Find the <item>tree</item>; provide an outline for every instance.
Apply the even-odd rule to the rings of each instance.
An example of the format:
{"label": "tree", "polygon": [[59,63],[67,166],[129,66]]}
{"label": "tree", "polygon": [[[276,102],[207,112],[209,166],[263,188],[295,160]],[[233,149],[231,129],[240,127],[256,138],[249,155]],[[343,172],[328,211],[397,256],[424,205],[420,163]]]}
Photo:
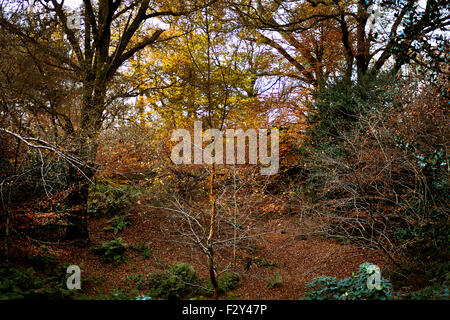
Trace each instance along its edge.
{"label": "tree", "polygon": [[143,104],[146,108],[143,117],[156,126],[170,130],[177,127],[191,127],[194,120],[203,119],[205,127],[216,128],[238,124],[252,125],[263,119],[263,106],[259,98],[264,89],[258,81],[261,76],[258,72],[265,59],[264,54],[252,43],[239,38],[240,31],[224,9],[221,11],[213,6],[185,19],[180,19],[168,33],[174,38],[171,42],[142,52],[139,60],[133,60],[126,76],[129,82],[144,94]]}
{"label": "tree", "polygon": [[[10,1],[3,2],[1,8],[0,25],[4,31],[13,34],[21,40],[37,49],[51,61],[55,61],[58,68],[67,70],[81,86],[82,96],[78,123],[71,134],[73,143],[72,154],[83,160],[82,170],[87,178],[92,178],[96,170],[95,159],[99,142],[97,138],[102,127],[103,119],[110,93],[110,85],[120,68],[135,54],[144,48],[157,42],[165,31],[157,27],[137,43],[131,42],[136,33],[147,21],[161,17],[180,16],[197,9],[197,4],[180,5],[181,9],[174,9],[178,3],[151,2],[150,0],[130,1],[113,0],[93,2],[89,0],[83,0],[83,10],[84,26],[80,30],[73,28],[69,22],[70,18],[63,1]],[[75,187],[68,197],[68,205],[79,208],[73,215],[67,230],[66,239],[88,241],[87,216],[88,183],[72,166],[69,175],[70,184]],[[48,28],[61,28],[64,34],[64,39],[54,39],[47,41],[41,37],[42,32]],[[33,20],[23,19],[21,13],[28,10],[32,12]],[[70,47],[67,51],[61,53],[60,45]]]}
{"label": "tree", "polygon": [[[261,91],[258,82],[257,66],[264,58],[252,42],[240,38],[240,29],[222,0],[185,18],[180,18],[170,31],[170,36],[176,37],[169,44],[149,50],[143,50],[139,60],[132,61],[132,68],[128,69],[130,82],[143,93],[144,98],[140,106],[145,105],[146,111],[142,117],[142,108],[138,111],[139,117],[155,125],[158,131],[166,133],[176,128],[191,128],[195,120],[201,120],[205,129],[219,129],[248,126],[267,121],[263,111],[263,106],[259,98]],[[194,237],[202,240],[198,245],[206,258],[211,281],[217,299],[219,292],[217,277],[217,255],[215,250],[218,245],[216,240],[218,225],[224,221],[217,216],[217,196],[216,163],[211,163],[209,169],[208,197],[209,219],[205,220],[201,219],[199,223],[204,235],[204,230],[208,230],[206,237]],[[180,215],[188,224],[194,218],[189,214]],[[184,212],[181,208],[173,214]],[[195,186],[200,189],[199,180]]]}
{"label": "tree", "polygon": [[339,1],[335,0],[325,1],[320,0],[292,1],[257,1],[232,2],[233,9],[240,14],[242,23],[252,31],[256,40],[271,47],[279,53],[297,71],[286,74],[317,89],[332,75],[342,76],[349,82],[355,75],[360,80],[366,73],[377,73],[384,68],[396,73],[404,65],[412,62],[435,68],[446,58],[440,48],[446,42],[445,35],[446,28],[450,23],[450,18],[445,1],[428,0],[423,8],[418,0],[397,1],[393,0],[357,0]]}

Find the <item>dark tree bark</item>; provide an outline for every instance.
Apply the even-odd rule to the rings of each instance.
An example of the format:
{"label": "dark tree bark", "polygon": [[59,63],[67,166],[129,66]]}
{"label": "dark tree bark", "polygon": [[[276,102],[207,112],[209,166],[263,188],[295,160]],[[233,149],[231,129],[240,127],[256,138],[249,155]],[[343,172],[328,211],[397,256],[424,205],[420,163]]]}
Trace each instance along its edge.
{"label": "dark tree bark", "polygon": [[89,186],[85,178],[80,176],[80,173],[71,166],[69,169],[69,175],[68,179],[70,184],[71,190],[67,198],[67,204],[69,207],[68,225],[66,229],[66,240],[73,241],[79,241],[86,244],[89,243],[89,235],[87,221],[88,216],[87,213],[87,206]]}

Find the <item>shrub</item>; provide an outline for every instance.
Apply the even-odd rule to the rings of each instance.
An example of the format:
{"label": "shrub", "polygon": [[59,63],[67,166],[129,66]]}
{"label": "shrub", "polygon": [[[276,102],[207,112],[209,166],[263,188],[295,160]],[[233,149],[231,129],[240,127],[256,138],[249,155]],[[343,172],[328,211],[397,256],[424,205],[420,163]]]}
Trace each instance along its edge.
{"label": "shrub", "polygon": [[415,285],[417,283],[421,284],[420,290],[409,292],[400,292],[396,293],[396,297],[400,299],[415,300],[448,300],[450,297],[450,262],[446,260],[446,262],[433,265],[433,268],[429,269],[423,273],[414,272],[415,266],[411,264],[411,270],[402,270],[407,272],[410,271],[408,278],[403,278],[395,279],[394,275],[393,273],[392,282],[397,286],[406,290],[412,287],[407,285],[409,281],[413,280]]}
{"label": "shrub", "polygon": [[223,273],[219,279],[218,283],[219,289],[221,292],[225,293],[233,290],[237,288],[240,283],[240,279],[239,275],[233,272],[228,271]]}
{"label": "shrub", "polygon": [[41,245],[40,247],[32,251],[27,257],[30,262],[36,267],[40,269],[46,269],[50,267],[54,267],[56,264],[56,258],[57,252],[54,250],[46,246]]}
{"label": "shrub", "polygon": [[370,275],[366,269],[372,264],[368,263],[360,264],[359,271],[359,275],[354,274],[350,277],[338,281],[336,278],[324,276],[316,278],[311,282],[306,285],[312,290],[305,292],[304,299],[309,300],[383,300],[390,299],[392,295],[390,282],[384,278],[380,279],[380,289],[368,289],[367,282]]}
{"label": "shrub", "polygon": [[126,278],[127,279],[127,283],[130,284],[132,281],[134,285],[134,286],[139,289],[142,288],[143,284],[144,284],[145,280],[144,276],[137,274],[133,275],[131,275]]}
{"label": "shrub", "polygon": [[270,269],[273,269],[275,267],[279,267],[279,264],[277,262],[271,261],[265,258],[257,258],[256,260],[256,264],[260,267],[270,267]]}
{"label": "shrub", "polygon": [[125,252],[129,245],[120,238],[116,238],[108,242],[105,242],[101,245],[95,246],[91,248],[96,254],[101,255],[104,262],[112,262],[116,265],[120,264],[122,261],[129,262],[125,255]]}
{"label": "shrub", "polygon": [[[29,299],[50,299],[55,300],[64,299],[68,299],[72,297],[72,292],[66,288],[65,277],[52,276],[50,277],[36,275],[36,271],[32,268],[24,269],[18,269],[10,267],[2,267],[0,270],[0,300]],[[65,270],[60,272],[55,273],[58,275],[65,275]]]}
{"label": "shrub", "polygon": [[181,262],[174,265],[168,270],[156,274],[151,277],[148,283],[148,286],[150,290],[150,296],[166,299],[181,299],[194,296],[202,293],[202,289],[201,286],[202,282],[198,277],[194,268],[188,263]]}
{"label": "shrub", "polygon": [[274,288],[279,287],[281,286],[282,280],[278,272],[276,272],[273,278],[268,278],[267,281],[267,285],[265,285],[269,288]]}
{"label": "shrub", "polygon": [[447,260],[449,255],[449,193],[448,146],[449,126],[443,125],[449,118],[448,98],[441,92],[447,83],[444,78],[422,88],[418,83],[380,76],[376,79],[366,79],[358,84],[336,84],[324,88],[312,105],[311,115],[314,125],[309,128],[301,149],[304,153],[302,171],[304,175],[301,192],[302,207],[324,221],[324,236],[347,239],[357,245],[381,249],[397,264],[423,275],[435,265]]}
{"label": "shrub", "polygon": [[412,300],[450,300],[450,281],[448,281],[440,285],[437,283],[430,286],[424,288],[418,291],[407,294],[401,298]]}
{"label": "shrub", "polygon": [[121,213],[127,209],[140,195],[140,191],[133,186],[125,185],[114,186],[109,184],[99,183],[91,188],[89,198],[88,209],[91,214],[98,216],[112,216],[116,214]]}
{"label": "shrub", "polygon": [[[442,212],[430,211],[425,219],[412,223],[409,227],[398,231],[398,239],[407,245],[404,246],[403,255],[409,259],[410,265],[415,267],[422,272],[430,273],[437,266],[448,261],[450,254],[450,225],[447,214]],[[430,274],[430,280],[434,277]]]}
{"label": "shrub", "polygon": [[111,219],[106,222],[110,225],[108,227],[104,228],[104,231],[112,231],[115,235],[119,232],[121,231],[127,226],[131,225],[131,222],[129,218],[130,214],[125,214],[127,215],[119,216],[115,216]]}
{"label": "shrub", "polygon": [[153,242],[149,242],[145,244],[141,242],[140,244],[133,247],[135,249],[141,252],[142,253],[142,257],[144,260],[150,257],[151,253],[151,249],[150,246],[152,243]]}

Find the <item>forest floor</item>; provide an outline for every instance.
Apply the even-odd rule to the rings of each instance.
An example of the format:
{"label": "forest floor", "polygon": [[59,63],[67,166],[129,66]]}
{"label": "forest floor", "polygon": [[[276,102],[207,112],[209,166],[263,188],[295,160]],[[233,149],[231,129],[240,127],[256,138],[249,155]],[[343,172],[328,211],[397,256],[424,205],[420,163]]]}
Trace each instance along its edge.
{"label": "forest floor", "polygon": [[[238,255],[234,270],[241,275],[241,285],[231,293],[238,299],[300,299],[306,288],[306,284],[316,277],[324,275],[341,279],[358,272],[358,267],[361,263],[370,262],[380,266],[382,273],[388,269],[389,265],[382,253],[374,250],[364,249],[333,239],[323,237],[319,235],[301,236],[305,234],[313,234],[314,228],[310,218],[301,220],[298,215],[279,215],[272,214],[257,219],[255,229],[263,231],[253,240],[256,250],[251,254],[254,261],[267,261],[266,266],[253,262],[245,268],[242,255]],[[132,246],[150,242],[151,256],[145,260],[137,249],[129,249],[127,255],[129,262],[117,265],[102,263],[100,257],[88,249],[93,245],[100,244],[113,238],[112,233],[102,230],[107,226],[105,218],[92,218],[89,222],[91,242],[90,247],[68,249],[62,260],[80,265],[82,272],[82,279],[89,280],[84,282],[83,292],[88,296],[94,297],[100,294],[110,294],[119,290],[128,291],[137,286],[133,278],[139,275],[144,277],[178,262],[188,262],[193,266],[202,279],[208,279],[205,256],[196,248],[173,240],[167,236],[177,227],[165,218],[168,213],[161,210],[150,209],[143,207],[136,207],[131,217],[132,224],[116,235]],[[273,278],[277,272],[281,279],[281,285],[272,289],[267,286],[267,278]],[[230,260],[228,255],[228,261],[218,259],[219,265],[226,265]],[[143,290],[140,294],[147,293]]]}

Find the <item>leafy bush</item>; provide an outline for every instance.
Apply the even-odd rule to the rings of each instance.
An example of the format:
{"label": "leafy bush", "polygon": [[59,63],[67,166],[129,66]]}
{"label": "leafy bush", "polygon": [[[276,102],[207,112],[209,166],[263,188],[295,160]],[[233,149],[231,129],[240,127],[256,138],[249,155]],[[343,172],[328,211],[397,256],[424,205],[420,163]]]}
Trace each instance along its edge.
{"label": "leafy bush", "polygon": [[[450,262],[447,261],[443,263],[435,263],[432,268],[429,269],[422,273],[417,272],[417,270],[413,264],[409,270],[402,270],[409,275],[407,278],[401,277],[394,277],[399,273],[394,273],[391,279],[394,285],[402,289],[403,290],[396,293],[396,297],[399,299],[416,300],[448,300],[450,291]],[[414,284],[419,284],[421,289],[410,292],[401,292],[412,288],[407,284],[411,283],[411,279]]]}
{"label": "leafy bush", "polygon": [[225,293],[233,290],[237,288],[240,283],[240,279],[239,275],[233,272],[228,271],[223,273],[219,279],[218,283],[219,289],[221,292]]}
{"label": "leafy bush", "polygon": [[[37,277],[36,272],[33,268],[23,269],[18,269],[10,267],[2,267],[0,270],[0,300],[29,299],[50,299],[55,300],[64,299],[68,299],[72,297],[72,292],[66,288],[65,277],[51,276],[52,277],[38,276]],[[65,270],[55,273],[58,275],[65,275]]]}
{"label": "leafy bush", "polygon": [[142,257],[144,260],[150,257],[151,253],[151,249],[150,246],[152,243],[153,242],[149,242],[145,244],[141,242],[140,244],[133,247],[135,249],[141,252],[142,253]]}
{"label": "leafy bush", "polygon": [[267,287],[269,288],[273,288],[280,287],[282,282],[282,280],[278,272],[276,272],[273,278],[268,278],[267,281]]}
{"label": "leafy bush", "polygon": [[139,274],[134,274],[136,275],[131,275],[126,278],[127,279],[127,283],[130,284],[133,282],[133,284],[136,288],[141,289],[145,281],[145,277]]}
{"label": "leafy bush", "polygon": [[[314,102],[311,108],[311,113],[307,120],[315,126],[308,127],[308,133],[315,143],[315,147],[321,146],[327,149],[334,145],[330,141],[336,142],[338,136],[344,131],[351,130],[361,114],[366,114],[371,110],[378,107],[379,102],[389,103],[392,99],[391,92],[385,90],[385,85],[393,80],[392,77],[378,77],[368,76],[356,83],[348,82],[343,79],[328,83],[325,87],[315,93]],[[335,148],[336,154],[340,154],[341,150]]]}
{"label": "leafy bush", "polygon": [[121,213],[131,206],[135,200],[139,197],[140,191],[133,186],[125,185],[114,186],[110,184],[98,183],[90,190],[88,209],[91,214],[98,216],[112,216]]}
{"label": "leafy bush", "polygon": [[56,251],[52,249],[42,245],[37,249],[33,250],[27,257],[30,262],[36,267],[40,269],[46,269],[50,267],[54,267],[56,264],[56,257],[57,253]]}
{"label": "leafy bush", "polygon": [[91,248],[96,254],[101,255],[104,262],[112,262],[116,265],[120,264],[122,261],[129,262],[125,255],[125,252],[129,245],[121,239],[123,238],[117,238],[110,241],[105,242],[101,245],[95,246]]}
{"label": "leafy bush", "polygon": [[129,218],[130,214],[125,214],[127,215],[119,216],[115,216],[111,219],[106,222],[110,225],[108,227],[104,228],[104,231],[112,231],[115,235],[119,232],[121,231],[127,226],[131,225],[131,222]]}
{"label": "leafy bush", "polygon": [[202,293],[202,289],[201,286],[202,282],[198,277],[194,268],[188,263],[182,263],[182,262],[174,265],[168,270],[153,275],[148,282],[148,286],[150,290],[149,296],[166,299],[181,299],[194,296]]}
{"label": "leafy bush", "polygon": [[[448,122],[450,109],[441,107],[448,104],[448,99],[441,91],[448,81],[438,79],[435,83],[421,88],[417,82],[391,78],[380,75],[375,78],[362,79],[354,84],[337,83],[325,86],[311,105],[311,125],[302,146],[302,187],[299,193],[304,209],[321,217],[327,224],[324,229],[325,236],[347,239],[355,244],[382,250],[404,269],[416,269],[416,273],[424,275],[436,265],[449,259],[449,193],[448,146],[449,126],[441,125]],[[424,279],[426,283],[432,278],[414,277],[417,286]]]}
{"label": "leafy bush", "polygon": [[448,281],[443,284],[434,284],[430,286],[424,288],[418,291],[407,294],[402,297],[402,298],[410,300],[450,300],[450,281]]}
{"label": "leafy bush", "polygon": [[305,285],[311,289],[305,293],[304,299],[309,300],[383,300],[390,299],[392,295],[391,287],[391,283],[387,280],[383,278],[380,279],[380,289],[368,289],[367,282],[370,275],[367,270],[371,263],[364,263],[359,266],[359,275],[354,274],[350,277],[338,281],[336,278],[324,276],[316,278],[311,282]]}
{"label": "leafy bush", "polygon": [[437,265],[447,262],[450,255],[450,224],[446,213],[440,212],[434,212],[429,212],[426,220],[419,221],[412,224],[408,228],[402,229],[398,231],[398,239],[407,244],[403,253],[405,257],[409,258],[409,262],[422,271],[429,272]]}
{"label": "leafy bush", "polygon": [[257,258],[256,260],[256,264],[260,267],[270,267],[270,269],[273,269],[275,267],[279,267],[279,264],[276,262],[271,261],[265,258]]}

